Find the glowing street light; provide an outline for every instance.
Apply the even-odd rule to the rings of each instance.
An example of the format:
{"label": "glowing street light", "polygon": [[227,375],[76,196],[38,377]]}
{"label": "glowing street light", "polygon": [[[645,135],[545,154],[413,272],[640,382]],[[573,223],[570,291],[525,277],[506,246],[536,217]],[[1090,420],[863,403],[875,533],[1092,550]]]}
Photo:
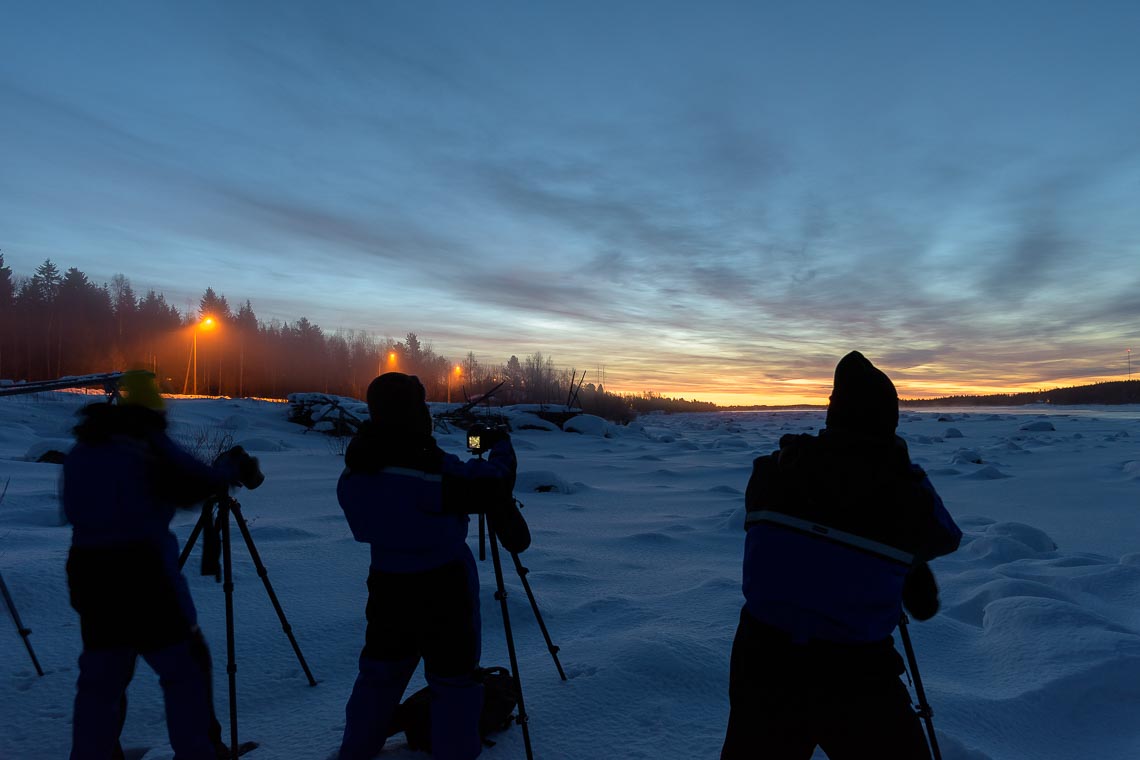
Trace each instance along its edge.
{"label": "glowing street light", "polygon": [[[202,321],[195,325],[193,330],[192,347],[190,361],[188,364],[188,371],[191,364],[193,369],[193,394],[197,396],[197,337],[199,330],[204,329],[209,330],[214,328],[217,323],[212,317],[206,316]],[[187,382],[184,380],[183,394],[185,394],[187,389]]]}
{"label": "glowing street light", "polygon": [[[387,357],[388,367],[388,371],[395,371],[397,359],[397,355],[395,351],[390,351]],[[378,375],[384,374],[383,362],[382,358],[378,360]]]}
{"label": "glowing street light", "polygon": [[[448,373],[448,403],[451,403],[451,377],[452,373]],[[461,374],[461,368],[458,364],[454,369],[454,373],[458,379]]]}

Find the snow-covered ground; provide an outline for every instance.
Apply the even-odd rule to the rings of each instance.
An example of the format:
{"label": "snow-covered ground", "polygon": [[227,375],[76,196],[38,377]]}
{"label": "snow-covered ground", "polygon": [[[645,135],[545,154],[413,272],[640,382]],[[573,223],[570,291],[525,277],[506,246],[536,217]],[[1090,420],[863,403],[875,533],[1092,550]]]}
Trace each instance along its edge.
{"label": "snow-covered ground", "polygon": [[[822,411],[650,416],[627,428],[583,422],[580,434],[526,429],[513,435],[520,458],[518,489],[535,541],[522,560],[570,680],[560,681],[516,575],[508,566],[509,601],[535,752],[538,758],[716,758],[726,722],[729,651],[741,600],[743,493],[753,456],[771,451],[782,433],[817,430]],[[1136,759],[1140,752],[1140,407],[904,413],[900,428],[967,535],[959,552],[933,563],[942,589],[943,612],[910,628],[946,760]],[[326,758],[337,747],[363,635],[368,547],[354,542],[334,497],[341,463],[337,441],[286,422],[287,405],[256,401],[179,400],[169,403],[173,435],[189,442],[213,442],[226,433],[260,457],[267,481],[259,490],[237,494],[277,594],[319,684],[309,687],[243,545],[235,543],[240,736],[262,743],[250,758]],[[49,393],[0,399],[0,488],[11,479],[0,513],[0,567],[47,674],[37,678],[11,621],[0,624],[0,758],[64,758],[67,753],[80,638],[76,614],[69,608],[64,568],[70,530],[58,525],[57,465],[31,462],[45,449],[67,446],[75,409],[91,397]],[[131,689],[124,745],[148,749],[146,760],[170,758],[156,677],[141,663]],[[187,574],[214,655],[216,703],[226,723],[225,635],[222,588],[197,570],[197,551]],[[485,665],[508,665],[490,562],[482,565]],[[515,726],[484,757],[523,758],[522,734]],[[197,515],[189,511],[174,521],[178,535],[187,537]],[[444,448],[462,454],[462,433],[439,435]],[[393,739],[390,758],[419,758]]]}

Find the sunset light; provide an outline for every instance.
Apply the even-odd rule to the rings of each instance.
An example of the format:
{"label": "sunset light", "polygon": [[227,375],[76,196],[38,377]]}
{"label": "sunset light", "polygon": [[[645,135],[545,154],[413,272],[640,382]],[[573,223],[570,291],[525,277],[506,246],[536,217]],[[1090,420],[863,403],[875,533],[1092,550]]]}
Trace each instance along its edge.
{"label": "sunset light", "polygon": [[[257,11],[210,2],[175,24],[159,6],[143,14],[106,12],[69,24],[33,3],[10,15],[1,90],[7,176],[20,177],[20,193],[9,193],[0,251],[14,278],[31,278],[50,254],[59,280],[73,266],[97,286],[119,279],[136,298],[152,290],[213,340],[253,349],[252,327],[273,327],[274,340],[306,321],[300,342],[317,335],[353,357],[351,387],[361,388],[363,372],[425,371],[406,334],[445,362],[430,371],[441,399],[454,364],[470,353],[488,369],[536,355],[613,392],[695,398],[727,404],[825,404],[836,359],[857,348],[889,371],[905,397],[1023,391],[1130,378],[1136,311],[1134,102],[1121,97],[1140,74],[1129,24],[1135,11],[1044,14],[1026,36],[1021,13],[1003,6],[916,8],[901,17],[879,5],[837,4],[820,17],[799,5],[772,18],[762,5],[658,8],[648,3],[617,4],[594,26],[577,5],[535,6],[489,14],[481,5],[458,5],[438,14],[416,4],[363,3],[338,11],[283,13],[268,27]],[[115,204],[90,203],[92,185],[117,188]],[[231,312],[205,311],[200,295],[209,288]],[[200,109],[202,88],[210,89],[212,110]],[[245,305],[248,319],[241,333],[234,319]],[[297,114],[341,114],[332,122]],[[218,29],[244,43],[218,42]],[[685,60],[685,76],[664,76]]]}
{"label": "sunset light", "polygon": [[225,0],[100,2],[6,2],[0,26],[0,578],[11,625],[0,624],[0,757],[278,760],[436,757],[463,760],[848,758],[982,760],[1140,760],[1140,372],[1133,376],[1131,346],[1140,344],[1140,2],[765,1],[459,2]]}

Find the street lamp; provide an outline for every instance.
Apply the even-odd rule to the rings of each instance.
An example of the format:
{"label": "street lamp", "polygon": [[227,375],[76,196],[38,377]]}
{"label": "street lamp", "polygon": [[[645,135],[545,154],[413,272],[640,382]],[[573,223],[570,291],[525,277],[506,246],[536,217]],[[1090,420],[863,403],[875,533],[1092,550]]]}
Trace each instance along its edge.
{"label": "street lamp", "polygon": [[[193,394],[197,396],[197,335],[200,329],[213,329],[216,325],[216,321],[211,317],[207,316],[200,322],[195,325],[193,331],[191,356],[188,365],[188,375],[191,365],[193,369]],[[183,394],[186,395],[187,386],[187,382],[184,380]]]}
{"label": "street lamp", "polygon": [[[451,372],[448,375],[448,403],[451,404]],[[461,367],[457,365],[454,369],[454,374],[458,377],[461,373]]]}
{"label": "street lamp", "polygon": [[[397,355],[394,351],[390,351],[387,358],[388,360],[389,371],[395,371]],[[382,363],[378,363],[378,375],[384,374]]]}

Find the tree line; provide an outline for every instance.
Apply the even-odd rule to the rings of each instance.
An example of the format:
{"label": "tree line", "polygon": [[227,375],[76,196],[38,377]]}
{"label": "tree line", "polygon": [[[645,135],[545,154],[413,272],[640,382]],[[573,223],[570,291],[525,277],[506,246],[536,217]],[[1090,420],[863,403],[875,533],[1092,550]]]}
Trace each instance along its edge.
{"label": "tree line", "polygon": [[0,379],[32,381],[137,368],[152,370],[166,393],[282,398],[292,392],[313,391],[362,398],[375,375],[393,370],[419,376],[431,401],[464,401],[499,385],[493,399],[498,403],[574,403],[610,419],[629,421],[640,411],[708,411],[716,406],[646,394],[619,396],[589,382],[573,368],[558,368],[551,357],[538,351],[521,359],[513,354],[503,363],[481,362],[472,351],[455,363],[411,332],[402,341],[357,330],[327,333],[304,316],[294,322],[259,320],[249,299],[235,307],[209,286],[200,298],[197,310],[185,314],[152,289],[138,296],[126,275],[116,274],[109,283],[96,284],[75,266],[62,272],[49,258],[29,277],[15,276],[0,252]]}
{"label": "tree line", "polygon": [[1060,405],[1083,405],[1092,404],[1101,405],[1134,404],[1140,403],[1140,380],[1109,381],[1092,384],[1018,393],[979,395],[960,395],[928,399],[902,400],[906,407],[917,408],[931,406],[937,407],[954,406],[1011,406],[1041,403]]}

